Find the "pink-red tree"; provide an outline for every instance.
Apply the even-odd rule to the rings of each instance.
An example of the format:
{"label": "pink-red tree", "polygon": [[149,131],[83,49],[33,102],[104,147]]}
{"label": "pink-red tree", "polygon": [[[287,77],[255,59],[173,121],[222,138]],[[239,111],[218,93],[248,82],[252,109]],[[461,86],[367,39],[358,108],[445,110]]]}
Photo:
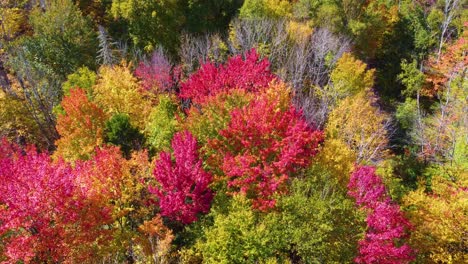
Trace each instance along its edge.
{"label": "pink-red tree", "polygon": [[375,168],[370,166],[359,166],[352,173],[348,187],[348,194],[356,199],[356,203],[369,213],[366,218],[367,230],[364,239],[359,242],[359,256],[355,258],[355,263],[374,263],[393,264],[408,263],[414,259],[413,251],[408,245],[404,243],[404,239],[408,237],[408,232],[411,227],[411,225],[400,210],[400,206],[392,202],[380,177],[375,172]]}
{"label": "pink-red tree", "polygon": [[180,76],[180,67],[173,67],[168,58],[164,54],[163,52],[158,50],[159,51],[154,52],[149,62],[141,62],[135,70],[135,74],[141,81],[142,88],[147,91],[155,93],[167,91],[171,89],[177,82]]}
{"label": "pink-red tree", "polygon": [[3,237],[4,249],[4,254],[7,258],[6,263],[28,262],[51,262],[78,261],[93,252],[79,251],[84,248],[80,245],[93,243],[100,236],[104,236],[105,232],[100,227],[110,219],[109,212],[104,208],[93,207],[86,202],[86,193],[81,191],[75,180],[75,174],[72,167],[61,160],[53,162],[47,153],[38,153],[33,147],[23,151],[16,146],[2,140],[0,149],[0,237]]}
{"label": "pink-red tree", "polygon": [[218,67],[213,63],[209,62],[202,65],[198,71],[190,76],[187,80],[181,83],[179,96],[184,99],[191,99],[195,103],[203,103],[207,97],[214,95],[222,91],[227,91],[233,89],[244,89],[248,91],[254,92],[266,87],[275,77],[270,70],[270,64],[267,58],[261,59],[255,48],[245,54],[245,59],[240,55],[229,58],[225,65],[221,65]]}
{"label": "pink-red tree", "polygon": [[207,213],[210,209],[213,193],[208,187],[212,180],[212,176],[202,169],[202,162],[198,156],[198,148],[196,139],[188,131],[176,133],[172,141],[172,146],[175,163],[172,159],[170,152],[162,152],[156,162],[156,166],[154,170],[154,175],[160,186],[150,187],[149,191],[157,196],[162,215],[185,224],[189,224],[197,220],[198,213]]}
{"label": "pink-red tree", "polygon": [[288,104],[282,106],[278,98],[270,98],[264,94],[257,99],[253,101],[247,106],[241,109],[236,109],[231,112],[231,120],[227,128],[220,131],[221,139],[214,139],[209,142],[210,147],[217,156],[210,162],[214,163],[214,167],[221,167],[224,174],[227,178],[228,189],[232,194],[241,193],[252,199],[254,208],[265,211],[275,206],[274,195],[287,192],[286,183],[289,177],[300,168],[306,167],[310,163],[311,159],[318,151],[318,145],[323,139],[323,132],[309,128],[295,108]]}

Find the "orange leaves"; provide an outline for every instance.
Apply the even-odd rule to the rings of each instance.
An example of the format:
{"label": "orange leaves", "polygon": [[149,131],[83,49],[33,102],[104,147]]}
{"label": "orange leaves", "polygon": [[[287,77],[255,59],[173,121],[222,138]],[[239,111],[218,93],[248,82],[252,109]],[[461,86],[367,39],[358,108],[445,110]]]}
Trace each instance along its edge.
{"label": "orange leaves", "polygon": [[448,46],[445,52],[439,57],[441,58],[431,57],[429,60],[428,66],[426,70],[426,80],[429,84],[422,91],[429,96],[434,96],[450,83],[453,78],[465,71],[468,65],[468,58],[466,55],[466,51],[468,48],[468,44],[467,40],[468,36],[468,31],[465,30],[463,35],[455,42]]}
{"label": "orange leaves", "polygon": [[96,105],[89,101],[84,90],[78,88],[70,91],[70,95],[64,97],[62,104],[65,114],[59,115],[56,128],[62,138],[56,141],[57,149],[55,155],[63,158],[68,161],[80,159],[87,159],[94,151],[95,147],[100,146],[103,142],[103,133],[106,116],[102,110]]}
{"label": "orange leaves", "polygon": [[157,256],[162,260],[167,255],[170,249],[174,236],[171,230],[166,227],[163,223],[161,216],[158,215],[149,221],[145,221],[139,228],[142,233],[146,234],[148,239],[145,250],[147,255]]}

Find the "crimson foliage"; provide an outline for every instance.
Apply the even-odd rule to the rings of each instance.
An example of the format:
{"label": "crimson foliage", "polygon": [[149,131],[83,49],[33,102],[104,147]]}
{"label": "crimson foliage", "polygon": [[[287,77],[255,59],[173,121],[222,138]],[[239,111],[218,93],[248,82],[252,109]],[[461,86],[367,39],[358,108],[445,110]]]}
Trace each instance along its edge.
{"label": "crimson foliage", "polygon": [[177,83],[179,76],[180,69],[177,67],[173,68],[172,65],[166,57],[160,52],[155,52],[148,63],[141,62],[135,71],[135,75],[142,80],[141,84],[143,89],[147,91],[155,92],[159,92],[168,91]]}
{"label": "crimson foliage", "polygon": [[286,192],[286,183],[289,177],[300,168],[306,167],[317,152],[318,145],[323,139],[323,132],[309,128],[298,112],[292,106],[285,110],[280,109],[278,101],[272,101],[261,97],[242,109],[236,109],[231,112],[231,120],[227,128],[219,132],[222,138],[210,141],[211,148],[215,150],[218,161],[228,181],[228,187],[232,193],[242,193],[253,199],[253,207],[262,210],[267,210],[275,206],[274,194]]}
{"label": "crimson foliage", "polygon": [[100,226],[110,220],[109,211],[105,208],[92,208],[86,201],[86,192],[82,191],[76,183],[74,170],[70,165],[61,160],[53,162],[47,153],[38,153],[33,147],[23,151],[16,146],[3,140],[0,147],[0,235],[5,245],[5,254],[8,259],[7,263],[14,263],[21,261],[27,263],[31,261],[40,262],[60,262],[67,258],[83,258],[85,252],[81,252],[76,255],[79,245],[94,242],[98,236],[104,235],[105,231],[100,231]]}
{"label": "crimson foliage", "polygon": [[414,259],[413,251],[407,244],[403,244],[403,240],[408,237],[408,230],[411,229],[411,225],[400,210],[399,206],[391,201],[391,199],[387,194],[386,189],[380,177],[375,174],[375,168],[370,166],[360,166],[352,173],[348,187],[348,194],[356,199],[356,203],[369,212],[366,220],[367,226],[367,231],[364,239],[359,242],[359,256],[354,259],[358,263],[376,263],[391,264],[408,263]]}
{"label": "crimson foliage", "polygon": [[162,152],[156,162],[156,166],[154,170],[154,176],[161,186],[155,187],[150,187],[150,192],[156,195],[160,201],[158,201],[161,211],[161,215],[166,216],[174,220],[187,224],[191,223],[197,220],[197,214],[202,213],[206,213],[209,211],[213,195],[211,191],[208,187],[212,180],[212,176],[203,170],[201,161],[198,156],[198,148],[196,139],[188,131],[176,133],[172,141],[172,146],[175,162],[173,161],[169,152]]}
{"label": "crimson foliage", "polygon": [[195,103],[203,103],[208,96],[214,95],[222,91],[227,91],[236,88],[254,92],[267,86],[275,77],[270,70],[270,64],[267,58],[261,59],[255,48],[245,54],[245,59],[240,55],[229,58],[225,64],[218,67],[213,63],[209,62],[202,65],[200,69],[185,81],[181,83],[180,92],[180,97],[184,99],[191,99]]}

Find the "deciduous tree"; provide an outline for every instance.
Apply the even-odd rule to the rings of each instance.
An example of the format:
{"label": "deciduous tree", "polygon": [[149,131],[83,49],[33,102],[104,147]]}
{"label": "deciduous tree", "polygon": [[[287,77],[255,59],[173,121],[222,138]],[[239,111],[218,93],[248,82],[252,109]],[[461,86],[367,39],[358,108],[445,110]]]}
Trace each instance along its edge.
{"label": "deciduous tree", "polygon": [[391,124],[390,119],[371,102],[369,93],[363,91],[353,96],[343,99],[330,114],[326,129],[327,136],[331,139],[338,139],[345,143],[349,148],[355,152],[358,162],[377,162],[384,157],[388,141],[388,135],[391,130]]}
{"label": "deciduous tree", "polygon": [[70,91],[70,95],[65,96],[61,104],[65,112],[64,114],[59,114],[57,122],[57,130],[61,137],[56,142],[57,150],[54,155],[69,161],[80,159],[88,159],[94,152],[95,148],[104,143],[104,136],[105,122],[107,118],[106,114],[95,104],[89,101],[85,91],[79,88],[75,88]]}
{"label": "deciduous tree", "polygon": [[160,186],[150,187],[150,192],[157,196],[162,216],[166,216],[174,220],[182,222],[184,224],[189,224],[197,220],[198,213],[208,213],[213,195],[209,187],[213,177],[202,168],[202,162],[198,156],[198,148],[196,140],[188,131],[176,133],[172,141],[172,145],[175,161],[173,161],[170,152],[161,152],[154,171],[154,175]]}
{"label": "deciduous tree", "polygon": [[414,259],[413,250],[406,244],[402,243],[403,239],[407,238],[409,229],[412,227],[408,220],[405,218],[398,205],[392,202],[380,177],[375,174],[375,168],[368,166],[358,166],[351,175],[348,187],[349,191],[348,194],[356,199],[356,204],[365,210],[368,214],[366,219],[367,229],[365,236],[359,243],[359,255],[354,259],[358,263],[408,263]]}
{"label": "deciduous tree", "polygon": [[268,210],[275,206],[274,195],[287,192],[287,179],[301,168],[306,166],[310,163],[311,159],[318,151],[317,146],[323,139],[323,132],[309,128],[295,108],[288,103],[283,102],[276,97],[269,97],[267,93],[260,96],[245,107],[231,111],[231,119],[226,129],[220,131],[221,138],[209,141],[210,147],[218,154],[209,158],[222,169],[227,181],[229,192],[243,194],[252,199],[254,207],[261,210]]}
{"label": "deciduous tree", "polygon": [[102,66],[99,71],[98,79],[96,84],[93,88],[94,102],[103,109],[106,114],[111,116],[115,114],[127,114],[130,118],[131,124],[143,130],[146,121],[150,110],[151,102],[146,100],[140,88],[138,80],[135,78],[130,70],[130,65],[124,65],[106,66]]}
{"label": "deciduous tree", "polygon": [[270,65],[267,58],[261,59],[255,48],[245,54],[244,60],[241,55],[229,58],[226,64],[218,67],[214,64],[209,62],[205,64],[195,73],[190,76],[189,79],[182,83],[180,89],[180,97],[186,99],[191,99],[195,103],[203,103],[208,96],[215,95],[222,91],[228,91],[232,89],[243,89],[247,91],[254,92],[266,87],[275,77],[269,70]]}

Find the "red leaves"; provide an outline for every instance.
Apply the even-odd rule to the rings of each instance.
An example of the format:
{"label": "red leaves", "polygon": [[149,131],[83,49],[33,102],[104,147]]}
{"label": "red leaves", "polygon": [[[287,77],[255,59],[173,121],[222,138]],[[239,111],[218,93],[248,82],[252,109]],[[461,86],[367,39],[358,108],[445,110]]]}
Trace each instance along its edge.
{"label": "red leaves", "polygon": [[206,97],[214,95],[222,91],[226,91],[237,88],[252,92],[257,91],[261,88],[267,87],[268,85],[275,77],[270,71],[270,65],[267,59],[260,60],[260,55],[253,49],[246,54],[244,61],[240,55],[231,58],[223,65],[217,67],[212,63],[206,63],[195,73],[189,77],[189,79],[182,83],[180,89],[180,97],[186,99],[191,99],[195,103],[201,103],[205,101]]}
{"label": "red leaves", "polygon": [[135,71],[135,75],[142,80],[142,87],[144,90],[154,92],[154,93],[168,91],[174,86],[178,79],[180,73],[180,69],[176,67],[177,68],[172,69],[172,65],[162,52],[155,52],[152,57],[150,63],[145,63],[141,62]]}
{"label": "red leaves", "polygon": [[385,185],[383,183],[381,178],[375,175],[375,168],[370,166],[363,166],[358,168],[352,173],[348,187],[348,195],[349,195],[356,199],[356,204],[363,207],[368,208],[375,208],[376,205],[383,202],[387,198]]}
{"label": "red leaves", "polygon": [[348,187],[349,191],[348,194],[356,199],[356,203],[360,206],[369,211],[366,221],[368,229],[364,239],[359,242],[359,249],[360,255],[354,260],[358,263],[386,263],[391,264],[408,263],[414,259],[413,254],[413,250],[406,244],[399,246],[402,240],[408,236],[407,231],[411,228],[411,224],[406,219],[401,211],[399,206],[391,201],[391,198],[387,195],[385,187],[381,179],[375,173],[375,168],[368,166],[360,166],[352,173]]}
{"label": "red leaves", "polygon": [[209,143],[219,157],[224,157],[220,165],[228,180],[228,187],[232,193],[242,193],[253,199],[253,207],[262,210],[267,210],[275,206],[274,194],[286,192],[286,182],[291,174],[310,163],[311,157],[316,154],[318,145],[323,139],[322,131],[315,131],[309,128],[293,107],[283,110],[279,107],[280,102],[268,100],[264,95],[246,107],[231,111],[231,121],[227,128],[220,132],[221,140],[213,140]]}
{"label": "red leaves", "polygon": [[154,170],[155,177],[161,186],[157,187],[150,187],[150,191],[158,197],[162,215],[181,222],[187,224],[191,223],[197,220],[197,214],[202,213],[208,213],[213,195],[208,187],[213,177],[202,169],[202,163],[198,156],[198,152],[197,141],[188,131],[176,133],[172,141],[172,146],[174,153],[175,162],[172,161],[171,154],[167,152],[162,152],[159,158],[156,162],[156,166]]}
{"label": "red leaves", "polygon": [[[0,208],[4,207],[0,216],[0,235],[7,235],[3,242],[5,243],[5,253],[9,260],[14,263],[21,260],[28,263],[33,257],[40,261],[47,262],[58,262],[63,261],[65,257],[72,254],[73,245],[94,242],[96,237],[103,234],[99,227],[106,218],[105,208],[91,208],[86,207],[86,194],[79,191],[79,187],[75,181],[75,172],[70,165],[62,161],[53,162],[47,153],[38,153],[33,148],[23,153],[15,146],[10,145],[4,141],[0,148],[8,150],[8,155],[0,155]],[[91,218],[85,211],[90,211],[96,215],[97,221]]]}

